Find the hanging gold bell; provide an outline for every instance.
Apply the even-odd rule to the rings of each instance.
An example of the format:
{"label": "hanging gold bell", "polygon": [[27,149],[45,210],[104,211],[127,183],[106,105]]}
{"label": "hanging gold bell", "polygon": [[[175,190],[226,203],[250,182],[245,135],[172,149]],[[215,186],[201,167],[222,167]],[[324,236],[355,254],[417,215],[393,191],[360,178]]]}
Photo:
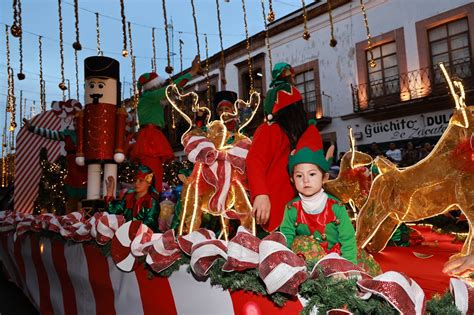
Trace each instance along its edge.
{"label": "hanging gold bell", "polygon": [[20,37],[22,34],[22,30],[20,26],[15,24],[13,26],[12,24],[10,31],[11,29],[11,32],[12,36],[16,37]]}
{"label": "hanging gold bell", "polygon": [[10,132],[13,132],[17,126],[16,122],[12,121],[9,128]]}
{"label": "hanging gold bell", "polygon": [[128,57],[129,53],[127,50],[122,50],[122,56],[124,57]]}
{"label": "hanging gold bell", "polygon": [[369,61],[369,65],[371,68],[375,68],[376,66],[377,65],[375,60],[373,59],[372,59]]}
{"label": "hanging gold bell", "polygon": [[330,43],[330,47],[334,47],[332,48],[336,47],[337,43],[337,40],[334,38],[331,39],[329,45]]}
{"label": "hanging gold bell", "polygon": [[309,32],[310,31],[305,30],[307,31],[304,31],[303,35],[303,39],[308,40],[309,40],[311,36]]}
{"label": "hanging gold bell", "polygon": [[171,74],[172,74],[174,69],[173,68],[172,66],[166,66],[165,71],[166,73]]}
{"label": "hanging gold bell", "polygon": [[275,15],[273,11],[271,11],[273,10],[269,11],[267,18],[268,22],[270,22],[270,23],[274,21],[275,19]]}
{"label": "hanging gold bell", "polygon": [[78,51],[82,50],[82,44],[81,46],[80,42],[74,42],[72,45],[73,48]]}
{"label": "hanging gold bell", "polygon": [[17,76],[19,80],[24,80],[26,76],[25,75],[25,74],[20,72],[16,74],[18,75]]}
{"label": "hanging gold bell", "polygon": [[59,85],[59,87],[62,91],[66,91],[67,89],[67,87],[65,83],[64,82],[60,82],[62,83],[59,83],[58,87]]}

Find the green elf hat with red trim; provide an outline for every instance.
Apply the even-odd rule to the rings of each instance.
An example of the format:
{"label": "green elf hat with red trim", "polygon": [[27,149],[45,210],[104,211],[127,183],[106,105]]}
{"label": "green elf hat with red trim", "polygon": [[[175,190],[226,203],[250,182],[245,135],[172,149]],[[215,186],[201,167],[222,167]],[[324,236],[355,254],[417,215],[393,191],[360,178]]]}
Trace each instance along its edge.
{"label": "green elf hat with red trim", "polygon": [[293,68],[288,63],[277,63],[272,72],[272,81],[270,85],[271,89],[268,90],[264,104],[264,113],[268,121],[271,121],[276,113],[282,109],[295,103],[302,100],[301,94],[296,87],[287,82],[286,78],[294,74]]}
{"label": "green elf hat with red trim", "polygon": [[154,175],[151,169],[144,165],[139,165],[136,171],[134,178],[135,180],[139,179],[143,179],[150,184],[152,183],[153,177]]}
{"label": "green elf hat with red trim", "polygon": [[310,120],[308,128],[306,130],[300,138],[295,149],[294,153],[291,154],[289,158],[289,171],[292,176],[294,168],[297,164],[308,163],[316,165],[320,167],[324,172],[328,172],[330,166],[328,161],[326,160],[321,136],[316,126],[316,120]]}

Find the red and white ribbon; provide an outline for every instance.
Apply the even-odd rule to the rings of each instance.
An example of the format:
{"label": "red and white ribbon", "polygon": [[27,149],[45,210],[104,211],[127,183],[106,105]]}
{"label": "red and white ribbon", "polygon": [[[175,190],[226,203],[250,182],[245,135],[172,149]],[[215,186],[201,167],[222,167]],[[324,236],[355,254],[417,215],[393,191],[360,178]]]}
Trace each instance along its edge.
{"label": "red and white ribbon", "polygon": [[367,293],[361,298],[368,299],[373,294],[380,296],[386,300],[396,309],[402,314],[414,314],[419,315],[424,314],[425,302],[425,296],[423,291],[419,285],[412,279],[400,273],[392,271],[390,271],[371,279],[363,279],[358,281],[357,284],[362,291]]}
{"label": "red and white ribbon", "polygon": [[175,239],[174,230],[169,230],[162,234],[154,233],[152,239],[152,245],[148,249],[148,253],[146,258],[146,262],[154,271],[158,273],[166,269],[172,265],[181,258],[181,251],[178,244]]}
{"label": "red and white ribbon", "polygon": [[196,136],[192,135],[185,138],[183,142],[184,150],[189,160],[193,163],[203,163],[202,175],[204,180],[216,190],[209,200],[209,209],[221,213],[226,212],[226,202],[228,193],[231,186],[232,170],[236,168],[242,175],[245,171],[245,162],[251,143],[250,139],[244,139],[235,144],[232,148],[221,150],[217,150],[212,142],[208,138],[201,136]]}
{"label": "red and white ribbon", "polygon": [[227,249],[227,260],[222,269],[224,271],[243,271],[249,269],[257,268],[259,263],[259,247],[261,240],[252,234],[242,226],[240,226],[235,237],[228,242]]}
{"label": "red and white ribbon", "polygon": [[[149,228],[140,221],[129,221],[122,225],[116,232],[112,240],[111,251],[112,258],[118,268],[123,271],[128,272],[133,271],[137,266],[137,257],[133,253],[138,253],[137,248],[143,238],[143,234],[147,234]],[[138,237],[140,241],[136,241],[134,244],[134,249],[132,253],[132,242]]]}
{"label": "red and white ribbon", "polygon": [[191,268],[196,275],[200,277],[207,276],[209,270],[218,258],[221,257],[227,260],[227,246],[223,240],[207,240],[194,245],[193,246],[191,252],[191,257],[190,264]]}
{"label": "red and white ribbon", "polygon": [[284,235],[278,232],[274,232],[262,240],[259,247],[259,270],[260,276],[266,285],[267,291],[270,294],[277,292],[286,293],[292,295],[297,295],[299,285],[307,279],[306,265],[304,260],[286,247],[286,239]]}
{"label": "red and white ribbon", "polygon": [[101,245],[104,245],[111,241],[115,233],[125,222],[125,218],[121,215],[110,214],[106,213],[102,213],[102,215],[97,219],[96,228],[96,242]]}
{"label": "red and white ribbon", "polygon": [[450,291],[454,298],[457,309],[464,315],[469,314],[474,314],[474,287],[473,287],[467,283],[460,279],[454,278],[450,278]]}
{"label": "red and white ribbon", "polygon": [[189,256],[191,256],[191,253],[193,245],[194,245],[207,240],[216,239],[215,234],[214,232],[203,228],[201,228],[189,234],[183,236],[179,236],[178,239],[178,244],[182,251]]}
{"label": "red and white ribbon", "polygon": [[318,261],[313,268],[310,278],[317,278],[318,274],[318,269],[320,269],[325,277],[331,277],[333,276],[347,278],[352,278],[354,277],[360,279],[369,278],[373,278],[363,270],[363,269],[337,254],[338,253],[330,253]]}

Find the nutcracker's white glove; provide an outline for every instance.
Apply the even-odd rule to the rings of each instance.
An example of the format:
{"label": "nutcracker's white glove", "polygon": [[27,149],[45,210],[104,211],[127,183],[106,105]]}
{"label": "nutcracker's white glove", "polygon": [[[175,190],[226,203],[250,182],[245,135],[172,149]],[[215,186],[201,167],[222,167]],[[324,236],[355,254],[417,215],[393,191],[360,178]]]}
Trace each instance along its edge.
{"label": "nutcracker's white glove", "polygon": [[77,165],[82,166],[86,165],[85,164],[85,158],[83,156],[79,156],[77,157],[76,157],[75,161]]}
{"label": "nutcracker's white glove", "polygon": [[114,156],[114,161],[117,163],[122,163],[125,159],[125,155],[122,153],[115,153]]}

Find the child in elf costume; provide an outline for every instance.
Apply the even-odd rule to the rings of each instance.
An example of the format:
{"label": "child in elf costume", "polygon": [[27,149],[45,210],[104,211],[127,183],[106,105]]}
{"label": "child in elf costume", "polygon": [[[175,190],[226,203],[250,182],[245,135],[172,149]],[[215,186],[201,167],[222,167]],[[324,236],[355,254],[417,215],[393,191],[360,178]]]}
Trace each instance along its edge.
{"label": "child in elf costume", "polygon": [[261,224],[264,230],[271,232],[278,228],[283,218],[285,206],[294,196],[294,190],[287,171],[288,159],[291,150],[295,148],[296,143],[307,127],[307,115],[304,109],[301,95],[294,85],[294,70],[288,63],[277,63],[272,72],[272,81],[264,103],[264,113],[266,117],[266,122],[259,126],[255,133],[246,161],[247,172],[254,213],[257,224]]}
{"label": "child in elf costume", "polygon": [[137,220],[141,220],[143,223],[156,232],[158,232],[158,222],[160,211],[159,196],[154,188],[153,183],[154,175],[150,168],[140,165],[138,168],[135,176],[134,189],[128,191],[123,198],[116,201],[113,194],[115,190],[115,180],[111,175],[106,181],[107,194],[105,198],[106,205],[105,210],[110,213],[115,214],[120,214],[124,215],[126,221]]}
{"label": "child in elf costume", "polygon": [[321,256],[334,251],[353,263],[357,264],[357,253],[355,231],[345,208],[337,199],[326,193],[322,187],[323,182],[328,179],[329,164],[324,153],[321,137],[313,121],[298,142],[295,151],[289,158],[289,171],[299,196],[291,201],[286,208],[283,220],[279,229],[286,237],[288,247],[293,249],[295,239],[302,236],[313,238],[324,251],[320,251]]}
{"label": "child in elf costume", "polygon": [[[141,92],[138,104],[137,113],[140,126],[135,143],[131,151],[131,159],[147,166],[151,169],[155,175],[155,189],[161,192],[162,184],[163,171],[162,162],[173,158],[174,154],[170,144],[162,131],[165,126],[164,111],[162,102],[166,101],[166,89],[168,85],[164,79],[160,77],[154,72],[142,74],[139,78],[138,87]],[[173,82],[182,88],[191,78],[201,72],[200,64],[197,56],[192,63],[192,67],[190,72],[178,78]]]}

